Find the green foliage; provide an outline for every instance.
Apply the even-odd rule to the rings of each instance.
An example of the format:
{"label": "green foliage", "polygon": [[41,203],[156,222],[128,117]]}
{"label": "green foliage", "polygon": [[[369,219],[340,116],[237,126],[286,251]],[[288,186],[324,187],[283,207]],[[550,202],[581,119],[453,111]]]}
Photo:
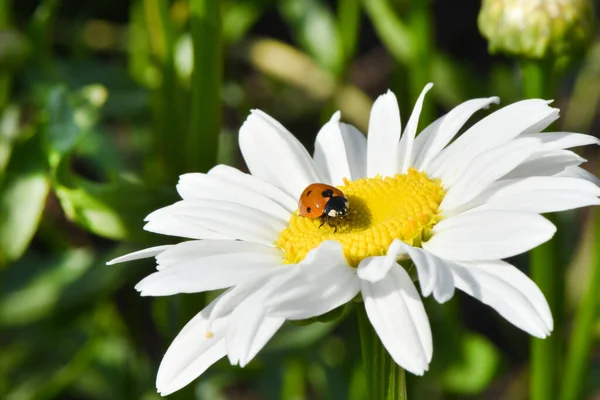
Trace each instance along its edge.
{"label": "green foliage", "polygon": [[451,392],[471,395],[479,393],[485,389],[493,380],[499,367],[500,357],[497,350],[487,339],[482,336],[474,334],[464,336],[461,345],[460,361],[454,364],[444,372],[443,377],[444,387]]}
{"label": "green foliage", "polygon": [[[238,154],[236,133],[251,108],[261,108],[278,119],[310,147],[322,121],[340,108],[343,119],[366,130],[372,100],[388,87],[396,92],[402,109],[410,109],[425,82],[434,81],[433,101],[425,103],[420,127],[468,98],[500,95],[504,104],[520,99],[523,82],[532,97],[557,83],[553,80],[520,75],[512,60],[491,58],[482,53],[473,12],[450,16],[445,2],[378,0],[134,0],[130,2],[65,2],[46,0],[35,3],[0,0],[0,349],[0,399],[160,399],[154,388],[158,364],[175,335],[215,294],[192,294],[151,299],[139,297],[134,284],[152,271],[153,260],[107,267],[106,260],[147,246],[181,241],[143,231],[144,218],[151,212],[178,200],[175,185],[180,173],[206,171],[218,162],[245,168]],[[402,390],[389,380],[374,388],[374,378],[401,377],[374,334],[366,345],[369,382],[365,379],[358,332],[369,325],[355,319],[360,303],[352,303],[317,318],[285,324],[255,360],[242,370],[221,360],[192,385],[169,397],[175,399],[366,399],[369,393],[385,394],[387,388]],[[470,305],[455,299],[442,306],[425,300],[434,336],[434,357],[425,377],[406,376],[409,396],[416,398],[486,398],[529,394],[524,370],[529,362],[525,338],[509,328],[497,329],[495,313],[470,310]],[[597,341],[599,271],[591,265],[575,279],[574,293],[586,293],[578,309],[564,367],[550,364],[549,373],[565,367],[565,378],[551,380],[568,400],[600,391],[595,375],[599,360],[589,357]],[[598,111],[599,42],[584,64],[565,81],[558,102],[568,104],[565,130],[589,131]],[[588,266],[598,261],[598,245],[580,250]],[[556,319],[556,331],[567,334],[571,314]],[[570,214],[567,234],[577,237],[580,219]],[[551,269],[562,284],[567,265]],[[577,82],[574,94],[568,98],[571,79]],[[559,243],[554,250],[565,253],[571,250]]]}
{"label": "green foliage", "polygon": [[343,48],[336,25],[335,17],[331,11],[321,2],[317,0],[284,0],[280,2],[280,8],[283,15],[293,29],[296,39],[303,49],[312,56],[326,69],[335,74],[339,74],[343,69]]}
{"label": "green foliage", "polygon": [[0,265],[18,259],[26,250],[36,230],[45,206],[50,184],[47,166],[36,137],[32,137],[16,145],[12,153],[11,159],[0,182]]}
{"label": "green foliage", "polygon": [[172,202],[176,199],[173,193],[166,190],[151,188],[138,181],[120,177],[109,183],[101,183],[93,182],[71,175],[68,186],[59,181],[55,182],[55,190],[65,213],[68,218],[84,229],[106,238],[117,240],[129,240],[137,242],[147,242],[151,240],[151,236],[142,230],[142,221],[150,212]]}

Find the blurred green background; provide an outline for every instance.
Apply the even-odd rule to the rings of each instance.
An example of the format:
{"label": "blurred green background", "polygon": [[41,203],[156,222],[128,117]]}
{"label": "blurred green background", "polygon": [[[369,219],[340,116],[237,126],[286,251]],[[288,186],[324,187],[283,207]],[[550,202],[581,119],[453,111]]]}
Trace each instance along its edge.
{"label": "blurred green background", "polygon": [[[431,80],[435,84],[421,115],[420,128],[465,99],[498,95],[504,105],[531,95],[519,59],[488,54],[488,44],[477,29],[480,1],[372,0],[87,0],[0,0],[0,399],[156,399],[154,381],[161,356],[183,325],[204,306],[203,295],[180,295],[167,298],[141,298],[132,287],[154,268],[153,259],[108,267],[104,262],[120,254],[154,245],[176,243],[178,239],[143,232],[143,218],[153,210],[177,200],[175,186],[179,173],[207,170],[217,162],[245,168],[237,148],[237,131],[251,108],[260,108],[278,119],[310,148],[319,127],[339,108],[343,119],[365,131],[372,99],[389,88],[397,94],[404,121],[423,86]],[[302,326],[288,323],[249,366],[242,370],[222,360],[189,387],[169,397],[175,399],[365,399],[356,317],[349,307],[339,320]],[[482,304],[459,293],[443,307],[428,299],[424,300],[433,329],[435,351],[430,370],[423,378],[408,376],[409,395],[418,399],[526,399],[530,396],[530,338]],[[600,230],[590,209],[561,214],[555,221],[562,231],[553,243],[555,288],[549,300],[557,326],[549,344],[554,354],[545,380],[559,399],[600,398],[599,291]],[[586,49],[563,64],[557,79],[544,81],[538,95],[553,98],[563,114],[554,129],[599,135],[598,106],[600,99],[600,37],[596,36]],[[584,167],[599,175],[598,148],[590,148],[581,154],[590,161]],[[510,261],[529,271],[527,255]]]}

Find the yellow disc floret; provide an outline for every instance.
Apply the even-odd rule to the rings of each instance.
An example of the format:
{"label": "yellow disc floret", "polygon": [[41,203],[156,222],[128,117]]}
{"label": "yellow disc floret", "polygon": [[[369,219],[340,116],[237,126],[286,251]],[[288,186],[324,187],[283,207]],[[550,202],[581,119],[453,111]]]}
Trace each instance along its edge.
{"label": "yellow disc floret", "polygon": [[392,177],[383,177],[365,178],[350,182],[345,180],[345,186],[338,187],[346,194],[350,204],[350,212],[338,227],[337,232],[326,224],[320,227],[321,221],[300,216],[296,213],[292,215],[288,227],[282,231],[276,245],[285,252],[284,263],[297,263],[303,260],[307,253],[325,240],[335,240],[341,243],[348,263],[356,267],[365,257],[385,255],[392,241],[397,238],[413,246],[420,246],[421,241],[429,238],[431,228],[441,219],[439,207],[445,193],[439,180],[430,179],[425,173],[410,169],[406,174],[397,174]]}

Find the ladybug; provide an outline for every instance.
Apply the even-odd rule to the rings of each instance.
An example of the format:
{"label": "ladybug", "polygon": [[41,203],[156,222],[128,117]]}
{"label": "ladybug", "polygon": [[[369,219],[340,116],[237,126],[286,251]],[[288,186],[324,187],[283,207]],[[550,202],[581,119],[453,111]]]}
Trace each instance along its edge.
{"label": "ladybug", "polygon": [[344,193],[340,190],[330,185],[320,183],[316,183],[308,186],[301,195],[298,204],[298,211],[301,216],[313,219],[317,218],[321,219],[321,226],[326,222],[331,226],[335,228],[334,232],[336,232],[339,221],[347,216],[349,208],[349,203]]}

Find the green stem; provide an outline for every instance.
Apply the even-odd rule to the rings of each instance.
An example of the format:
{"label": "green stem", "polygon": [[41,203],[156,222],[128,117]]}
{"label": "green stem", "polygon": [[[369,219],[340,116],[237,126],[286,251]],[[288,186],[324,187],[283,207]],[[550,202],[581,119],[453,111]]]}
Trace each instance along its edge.
{"label": "green stem", "polygon": [[191,0],[190,7],[191,28],[194,56],[194,68],[192,78],[192,94],[191,127],[187,140],[186,168],[190,171],[206,171],[215,165],[218,151],[218,143],[221,126],[221,109],[222,61],[220,0]]}
{"label": "green stem", "polygon": [[[433,48],[433,24],[432,20],[430,0],[417,0],[410,3],[411,7],[408,19],[408,25],[411,32],[413,45],[413,54],[408,66],[409,70],[409,76],[410,98],[412,102],[415,102],[426,84],[432,81],[431,72],[431,68]],[[433,121],[434,115],[433,101],[424,101],[420,117],[421,126],[425,126],[429,123]]]}
{"label": "green stem", "polygon": [[153,55],[159,64],[162,76],[162,82],[160,88],[153,93],[152,104],[155,129],[154,151],[161,163],[164,176],[159,176],[158,180],[164,180],[171,184],[176,181],[177,176],[185,172],[183,152],[185,147],[183,138],[185,133],[182,127],[182,115],[186,115],[182,90],[179,86],[175,64],[175,37],[174,29],[169,12],[169,2],[165,0],[143,0],[143,5],[149,37]]}
{"label": "green stem", "polygon": [[[5,106],[9,103],[11,88],[12,90],[12,74],[7,71],[0,71],[0,111],[3,111]],[[12,0],[0,0],[0,29],[9,30],[12,24]],[[0,166],[0,172],[2,169],[1,164]],[[0,143],[1,147],[4,143]]]}
{"label": "green stem", "polygon": [[361,15],[360,10],[360,0],[346,0],[338,2],[338,23],[344,55],[344,65],[346,68],[351,64],[351,60],[354,56],[356,52],[358,35],[360,28],[360,19]]}
{"label": "green stem", "polygon": [[387,352],[373,328],[369,320],[364,307],[364,303],[359,303],[357,309],[364,371],[370,400],[403,400],[407,399],[405,376],[404,370],[394,362]]}
{"label": "green stem", "polygon": [[370,18],[377,34],[390,53],[398,62],[403,64],[410,60],[415,51],[410,29],[397,15],[392,5],[389,0],[363,0],[363,6],[367,14]]}
{"label": "green stem", "polygon": [[526,98],[545,98],[547,99],[553,95],[555,84],[555,76],[553,72],[553,65],[550,61],[538,60],[521,60],[521,70],[523,82],[523,93]]}
{"label": "green stem", "polygon": [[[581,390],[586,381],[591,347],[594,336],[594,324],[598,314],[597,309],[600,304],[600,246],[593,246],[592,255],[590,262],[590,273],[587,291],[579,305],[576,314],[567,352],[560,396],[560,400],[574,400],[580,398]],[[592,243],[600,242],[600,212],[595,211],[594,231],[592,235]]]}
{"label": "green stem", "polygon": [[55,72],[55,68],[52,62],[52,28],[57,12],[59,0],[43,0],[36,8],[29,24],[28,30],[30,40],[32,45],[32,49],[31,53],[34,61],[34,65],[39,68],[50,77],[54,77]]}
{"label": "green stem", "polygon": [[[544,294],[554,315],[555,326],[561,328],[563,288],[564,276],[558,254],[559,239],[555,236],[552,240],[531,251],[530,256],[530,266],[531,276]],[[561,340],[560,329],[557,329],[551,336],[542,340],[535,338],[531,338],[531,373],[530,396],[531,400],[543,400],[554,398],[557,390],[557,369],[559,365],[560,348]],[[551,64],[543,61],[526,60],[521,63],[524,96],[528,98],[551,98],[554,86],[554,80]],[[556,223],[556,219],[550,218],[552,222]]]}

